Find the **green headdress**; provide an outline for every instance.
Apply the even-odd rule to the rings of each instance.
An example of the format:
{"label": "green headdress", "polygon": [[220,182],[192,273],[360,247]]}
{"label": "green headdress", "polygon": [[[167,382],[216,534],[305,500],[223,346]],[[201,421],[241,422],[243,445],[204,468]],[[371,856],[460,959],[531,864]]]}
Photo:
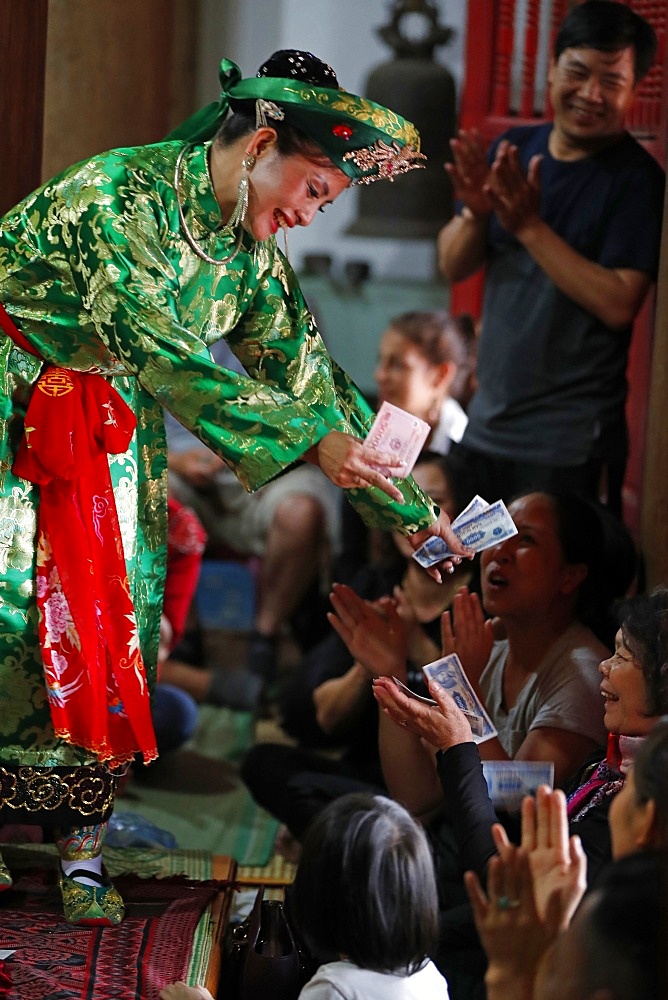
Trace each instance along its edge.
{"label": "green headdress", "polygon": [[331,161],[351,179],[352,184],[366,184],[385,178],[392,180],[399,174],[422,166],[426,157],[420,151],[420,136],[414,125],[383,106],[334,87],[317,86],[295,78],[264,76],[242,79],[239,66],[224,58],[220,65],[219,76],[222,89],[219,101],[200,110],[171,133],[168,138],[199,142],[213,138],[225,119],[230,108],[239,109],[239,102],[254,102],[257,126],[282,121],[298,129],[320,148]]}

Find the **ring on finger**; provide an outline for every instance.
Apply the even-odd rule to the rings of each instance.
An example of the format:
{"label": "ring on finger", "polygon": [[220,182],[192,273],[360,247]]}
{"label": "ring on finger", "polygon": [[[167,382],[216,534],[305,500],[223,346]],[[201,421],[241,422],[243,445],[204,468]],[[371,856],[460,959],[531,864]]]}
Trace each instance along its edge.
{"label": "ring on finger", "polygon": [[505,895],[501,895],[497,901],[497,910],[504,911],[519,908],[522,902],[519,899],[511,898]]}

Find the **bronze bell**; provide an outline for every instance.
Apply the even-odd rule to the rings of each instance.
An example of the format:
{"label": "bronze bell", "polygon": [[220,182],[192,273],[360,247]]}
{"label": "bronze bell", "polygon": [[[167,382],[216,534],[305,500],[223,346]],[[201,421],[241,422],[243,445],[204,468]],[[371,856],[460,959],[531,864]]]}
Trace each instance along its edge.
{"label": "bronze bell", "polygon": [[[396,183],[384,181],[359,187],[358,217],[345,231],[353,235],[398,238],[432,239],[452,215],[453,204],[451,184],[442,164],[451,158],[449,142],[455,133],[456,121],[455,85],[451,72],[433,60],[435,46],[449,43],[454,29],[439,25],[437,5],[424,0],[403,0],[390,6],[391,19],[388,24],[378,29],[378,34],[394,51],[394,58],[376,67],[368,78],[364,91],[366,97],[390,108],[415,124],[421,136],[421,148],[427,157],[426,168],[411,171],[400,177]],[[401,30],[401,23],[408,14],[427,27],[419,37],[408,38]]]}

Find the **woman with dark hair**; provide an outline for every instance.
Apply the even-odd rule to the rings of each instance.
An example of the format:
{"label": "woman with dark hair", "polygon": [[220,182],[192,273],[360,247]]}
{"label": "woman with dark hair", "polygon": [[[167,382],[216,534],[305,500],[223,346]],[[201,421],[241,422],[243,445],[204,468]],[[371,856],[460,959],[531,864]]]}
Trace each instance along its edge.
{"label": "woman with dark hair", "polygon": [[[595,610],[597,583],[606,562],[602,526],[589,502],[572,494],[529,493],[508,506],[518,533],[480,554],[481,600],[462,589],[453,600],[454,635],[449,611],[443,617],[443,653],[457,653],[468,678],[486,708],[499,735],[479,745],[483,759],[546,761],[554,763],[555,781],[560,786],[606,737],[600,714],[597,667],[608,651],[587,626],[583,612]],[[443,793],[428,749],[409,731],[399,737],[393,724],[381,715],[380,730],[381,761],[388,789],[416,815],[425,816],[440,805]],[[337,588],[333,601],[336,614],[330,619],[352,653],[377,676],[396,677],[399,643],[389,638],[382,649],[373,627],[374,612],[346,588]],[[377,639],[371,648],[369,637]]]}
{"label": "woman with dark hair", "polygon": [[459,403],[451,396],[450,389],[457,372],[456,358],[457,344],[453,343],[452,320],[446,312],[413,311],[394,317],[381,337],[375,375],[378,391],[379,402],[389,402],[421,418],[430,425],[430,432],[425,444],[425,449],[446,455],[452,442],[460,441],[466,427],[467,418]]}
{"label": "woman with dark hair", "polygon": [[[400,472],[397,458],[362,447],[373,415],[353,384],[328,356],[287,259],[277,250],[276,231],[307,225],[348,186],[396,176],[421,164],[416,128],[391,111],[341,90],[332,70],[309,53],[280,51],[247,80],[230,60],[221,62],[221,100],[193,117],[165,143],[107,152],[65,170],[10,211],[0,224],[0,366],[3,388],[0,416],[3,598],[0,610],[0,682],[4,696],[0,756],[0,816],[58,828],[62,894],[69,923],[118,924],[123,916],[123,902],[102,871],[102,845],[120,768],[140,751],[148,761],[157,755],[148,699],[157,657],[165,568],[166,490],[163,406],[223,459],[251,492],[300,460],[318,464],[373,524],[407,533],[417,547],[430,533],[443,535],[457,554],[464,554],[443,516],[409,478],[393,483],[378,467]],[[224,337],[247,374],[234,373],[213,363],[208,347]],[[0,889],[12,881],[0,870]]]}
{"label": "woman with dark hair", "polygon": [[[386,798],[360,792],[339,798],[320,813],[308,830],[290,899],[296,927],[319,968],[299,994],[301,1000],[448,1000],[447,984],[429,958],[438,938],[438,907],[433,862],[424,832],[401,805]],[[209,992],[200,987],[190,988],[179,982],[163,989],[160,1000],[211,1000]]]}

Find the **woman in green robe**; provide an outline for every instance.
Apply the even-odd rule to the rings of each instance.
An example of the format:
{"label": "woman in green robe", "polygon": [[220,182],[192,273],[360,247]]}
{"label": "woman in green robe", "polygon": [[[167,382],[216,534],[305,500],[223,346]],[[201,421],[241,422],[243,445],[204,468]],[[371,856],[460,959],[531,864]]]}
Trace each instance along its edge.
{"label": "woman in green robe", "polygon": [[[251,492],[298,461],[311,461],[344,490],[367,522],[408,534],[416,548],[429,534],[441,534],[455,552],[464,554],[447,521],[409,478],[394,483],[377,469],[396,460],[361,447],[373,415],[352,382],[328,355],[286,257],[277,249],[276,232],[307,224],[347,186],[395,176],[420,164],[419,137],[413,126],[389,110],[339,89],[332,70],[313,56],[291,50],[275,54],[254,78],[243,80],[234,63],[221,62],[222,98],[160,144],[111,151],[69,168],[23,201],[0,222],[0,723],[0,820],[56,827],[65,915],[72,924],[117,924],[123,917],[123,902],[103,871],[101,849],[119,772],[138,750],[148,761],[156,755],[147,701],[156,663],[165,568],[166,470],[163,406],[224,459]],[[209,346],[225,337],[248,376],[221,369],[210,359]],[[0,860],[0,890],[12,882]]]}

